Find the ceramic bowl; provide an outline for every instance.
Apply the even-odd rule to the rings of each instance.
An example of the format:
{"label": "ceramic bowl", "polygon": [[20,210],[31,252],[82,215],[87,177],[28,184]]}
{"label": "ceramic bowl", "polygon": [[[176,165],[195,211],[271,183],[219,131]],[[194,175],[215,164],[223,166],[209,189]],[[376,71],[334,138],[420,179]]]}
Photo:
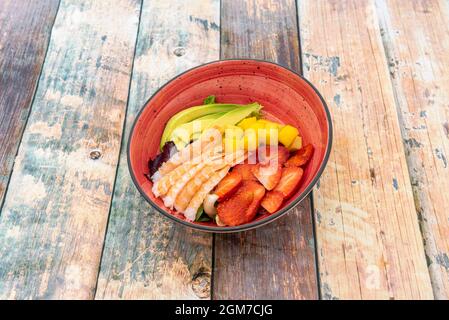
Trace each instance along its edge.
{"label": "ceramic bowl", "polygon": [[[213,232],[233,232],[246,230],[262,226],[284,215],[308,195],[318,180],[328,160],[332,142],[332,126],[330,114],[325,102],[315,87],[307,80],[298,74],[284,67],[270,62],[254,60],[221,60],[196,67],[179,75],[160,88],[146,103],[138,115],[131,130],[128,147],[128,164],[133,181],[142,195],[158,212],[179,223],[199,230]],[[305,168],[300,187],[293,196],[284,203],[281,209],[270,215],[259,215],[253,222],[233,227],[219,227],[211,222],[187,222],[183,215],[165,207],[161,199],[155,197],[151,191],[152,183],[145,175],[149,172],[148,161],[156,156],[159,151],[160,139],[165,125],[172,115],[186,108],[202,104],[205,97],[215,94],[217,102],[245,104],[256,101],[262,105],[264,117],[292,125],[298,128],[303,139],[303,144],[313,143],[315,150],[312,158]]]}

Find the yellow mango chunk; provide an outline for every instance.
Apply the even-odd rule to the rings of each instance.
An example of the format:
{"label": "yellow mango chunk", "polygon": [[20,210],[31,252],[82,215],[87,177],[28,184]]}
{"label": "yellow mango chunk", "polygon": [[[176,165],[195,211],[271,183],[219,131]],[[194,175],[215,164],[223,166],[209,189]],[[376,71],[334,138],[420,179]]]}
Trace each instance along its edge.
{"label": "yellow mango chunk", "polygon": [[289,146],[288,147],[289,151],[296,151],[300,149],[301,149],[302,145],[302,138],[300,136],[296,136],[291,145]]}
{"label": "yellow mango chunk", "polygon": [[259,137],[260,134],[258,133],[262,130],[264,130],[264,124],[258,121],[249,126],[251,127],[249,127],[245,132],[248,131],[254,132],[255,136],[254,138],[256,142],[257,140],[257,146],[261,141],[261,139]]}
{"label": "yellow mango chunk", "polygon": [[264,119],[260,119],[256,121],[260,124],[263,124],[264,127],[268,124],[272,123],[271,122],[271,121]]}
{"label": "yellow mango chunk", "polygon": [[252,129],[256,131],[256,134],[259,129],[263,129],[265,128],[265,124],[259,120],[255,122],[248,127],[248,129]]}
{"label": "yellow mango chunk", "polygon": [[249,129],[245,131],[244,136],[244,146],[245,150],[249,151],[253,151],[257,149],[258,147],[258,139],[256,131],[252,129]]}
{"label": "yellow mango chunk", "polygon": [[271,129],[266,128],[266,145],[277,145],[279,141],[279,133],[278,129],[269,128]]}
{"label": "yellow mango chunk", "polygon": [[278,130],[276,129],[270,129],[262,128],[257,130],[257,136],[259,144],[268,145],[277,145],[278,143]]}
{"label": "yellow mango chunk", "polygon": [[265,128],[268,129],[273,129],[277,130],[281,129],[283,125],[282,125],[278,123],[273,122],[269,122],[265,124]]}
{"label": "yellow mango chunk", "polygon": [[298,130],[298,129],[294,127],[289,125],[285,125],[279,132],[279,140],[283,145],[287,147],[291,145],[296,136],[298,136],[299,131]]}
{"label": "yellow mango chunk", "polygon": [[225,126],[225,128],[224,133],[226,138],[239,138],[239,139],[243,138],[244,134],[244,133],[243,129],[237,126],[229,125],[227,126]]}
{"label": "yellow mango chunk", "polygon": [[225,153],[229,153],[238,151],[239,150],[243,150],[244,146],[244,141],[243,139],[229,138],[225,137],[223,140],[224,145]]}
{"label": "yellow mango chunk", "polygon": [[264,120],[262,120],[257,121],[264,124],[266,133],[265,132],[266,139],[265,140],[266,145],[274,145],[278,144],[278,141],[279,129],[283,127],[283,125],[272,121],[262,119]]}
{"label": "yellow mango chunk", "polygon": [[265,144],[266,142],[266,130],[263,128],[259,128],[261,129],[257,129],[257,137],[258,145]]}
{"label": "yellow mango chunk", "polygon": [[238,126],[244,130],[248,129],[249,127],[257,121],[257,118],[255,117],[244,118],[239,124],[238,122]]}

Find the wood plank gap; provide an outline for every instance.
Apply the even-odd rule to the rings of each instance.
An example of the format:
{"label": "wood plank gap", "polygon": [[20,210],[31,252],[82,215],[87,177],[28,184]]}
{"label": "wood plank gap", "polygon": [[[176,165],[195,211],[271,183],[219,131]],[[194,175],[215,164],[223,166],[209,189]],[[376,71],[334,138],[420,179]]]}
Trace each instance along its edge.
{"label": "wood plank gap", "polygon": [[[98,265],[98,269],[96,282],[93,296],[95,297],[97,293],[98,281],[99,276],[101,269],[101,261],[103,260],[103,256],[106,243],[106,236],[108,231],[109,223],[109,218],[111,213],[112,207],[112,200],[109,207],[108,220],[106,226],[103,242],[103,246],[101,252],[100,260],[100,264]],[[145,0],[141,0],[138,23],[135,41],[134,46],[134,50],[131,67],[131,71],[130,78],[133,79],[134,70],[134,66],[135,58],[137,50],[137,43],[139,38],[140,30],[140,26],[142,11],[143,4]],[[129,81],[127,100],[124,119],[123,132],[126,132],[126,121],[128,113],[129,103],[129,98],[131,90],[132,81]],[[123,134],[122,136],[120,148],[117,159],[118,164],[120,160],[120,154],[126,149],[127,143],[127,137]],[[117,164],[114,180],[112,191],[116,189],[115,188],[117,181],[119,167]]]}
{"label": "wood plank gap", "polygon": [[[164,217],[148,204],[134,186],[128,172],[126,150],[122,149],[116,183],[96,294],[96,299],[209,299],[212,262],[212,235],[186,228]],[[219,0],[185,0],[179,1],[144,1],[142,11],[139,34],[124,137],[128,139],[131,126],[137,114],[147,100],[159,87],[178,74],[190,68],[219,58]]]}
{"label": "wood plank gap", "polygon": [[[47,2],[51,6],[49,9],[48,33],[42,32],[44,38],[41,43],[36,43],[35,46],[43,45],[43,55],[33,55],[33,59],[38,61],[35,66],[40,65],[39,70],[35,72],[34,77],[31,81],[29,91],[31,92],[31,96],[25,91],[27,88],[24,84],[29,78],[30,71],[20,79],[20,87],[23,89],[10,92],[7,86],[15,83],[11,81],[4,85],[0,81],[0,86],[2,90],[0,94],[0,112],[7,114],[5,108],[14,106],[18,109],[23,108],[26,113],[25,118],[21,116],[22,119],[15,119],[20,123],[13,123],[7,126],[16,132],[9,132],[8,128],[4,128],[0,120],[0,213],[1,214],[5,199],[4,195],[6,194],[10,181],[13,169],[14,160],[17,155],[19,147],[28,119],[35,96],[37,90],[38,82],[41,76],[45,59],[47,55],[51,34],[60,4],[60,0]],[[13,95],[17,92],[23,92],[22,94],[25,98],[22,106],[18,103],[9,103],[7,94]],[[5,41],[14,37],[14,32],[10,32],[5,25],[3,30]],[[11,69],[11,66],[4,66],[7,53],[0,55],[4,58],[0,60],[0,66],[4,71]],[[45,26],[44,24],[35,26],[30,23],[26,26],[33,26],[33,31],[27,30],[26,34],[28,35],[37,30],[37,32],[42,31],[40,28]],[[25,21],[30,21],[22,18],[14,25],[14,29],[18,30],[18,26]],[[23,14],[32,10],[28,11],[22,8],[13,11],[17,14]],[[10,48],[4,46],[0,38],[0,53]],[[12,1],[2,3],[2,9],[8,8]],[[33,42],[24,44],[24,47],[33,48]],[[36,7],[32,11],[33,17],[39,17],[36,13]],[[7,14],[9,19],[14,18],[13,14]],[[14,112],[9,120],[14,119]],[[21,43],[17,40],[14,44]],[[20,67],[23,67],[22,60]],[[19,71],[16,76],[20,76]],[[38,4],[35,1],[33,5]],[[45,22],[44,18],[41,22]]]}
{"label": "wood plank gap", "polygon": [[[310,197],[306,199],[284,217],[266,226],[245,233],[219,235],[215,235],[214,299],[318,299],[318,293],[313,231],[310,204]],[[294,0],[273,1],[269,0],[231,1],[223,0],[221,34],[222,58],[256,58],[277,62],[296,71],[300,71],[300,59],[296,5]]]}
{"label": "wood plank gap", "polygon": [[329,163],[320,180],[320,185],[313,191],[319,267],[322,295],[324,299],[432,299],[433,295],[425,259],[420,230],[416,214],[394,97],[382,42],[374,0],[347,0],[339,2],[305,0],[300,2],[299,15],[304,72],[320,91],[330,107],[334,124],[334,143]]}
{"label": "wood plank gap", "polygon": [[[309,195],[310,203],[310,211],[312,226],[314,243],[314,247],[315,255],[314,254],[315,265],[316,281],[318,290],[317,292],[318,300],[322,300],[321,282],[319,274],[320,274],[318,256],[318,243],[317,245],[318,240],[316,236],[317,229],[314,215],[315,213],[314,197],[313,196],[314,191],[312,190]],[[299,49],[300,69],[300,74],[304,77],[304,70],[302,52],[303,52],[302,47],[302,42],[300,28],[300,23],[299,6],[297,2],[301,0],[295,0],[295,7],[297,28]]]}
{"label": "wood plank gap", "polygon": [[108,210],[112,195],[112,187],[123,126],[134,40],[138,22],[137,2],[133,0],[117,0],[113,4],[100,1],[86,0],[62,0],[55,22],[46,58],[32,108],[19,150],[0,219],[0,251],[2,255],[0,266],[0,297],[7,299],[88,299],[93,297],[107,219]]}

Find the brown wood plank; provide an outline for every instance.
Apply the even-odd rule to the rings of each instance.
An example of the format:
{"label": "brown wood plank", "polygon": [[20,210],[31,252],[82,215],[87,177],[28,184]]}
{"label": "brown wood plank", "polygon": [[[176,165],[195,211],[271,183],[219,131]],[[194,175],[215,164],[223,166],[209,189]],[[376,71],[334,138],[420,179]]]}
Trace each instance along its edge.
{"label": "brown wood plank", "polygon": [[[282,218],[262,228],[238,234],[215,235],[215,260],[213,294],[214,299],[316,299],[318,295],[316,278],[314,242],[310,203],[309,197]],[[273,61],[300,72],[300,59],[295,0],[263,0],[239,1],[223,0],[222,5],[222,58],[255,58]]]}
{"label": "brown wood plank", "polygon": [[[185,228],[165,218],[147,203],[134,186],[127,168],[126,148],[122,147],[121,155],[103,256],[96,295],[96,299],[189,299],[210,298],[210,283],[212,259],[212,235]],[[140,26],[126,124],[124,147],[127,143],[130,129],[135,117],[148,98],[162,85],[176,75],[190,68],[219,58],[219,0],[167,0],[163,1],[144,1]]]}
{"label": "brown wood plank", "polygon": [[41,1],[23,0],[25,1],[5,0],[0,3],[0,19],[1,23],[0,32],[0,166],[0,206],[1,206],[12,169],[20,140],[29,112],[31,102],[45,56],[53,23],[58,9],[59,0]]}
{"label": "brown wood plank", "polygon": [[48,51],[28,121],[15,163],[0,219],[0,298],[19,299],[92,298],[95,288],[118,158],[130,78],[131,67],[141,3],[133,0],[100,1],[94,0],[62,0],[54,25]]}
{"label": "brown wood plank", "polygon": [[430,0],[426,1],[383,1],[377,1],[378,14],[381,20],[382,33],[399,110],[406,155],[421,226],[425,240],[425,245],[435,297],[441,299],[449,299],[449,192],[449,167],[447,161],[449,153],[449,78],[446,73],[449,68],[449,7],[447,1]]}
{"label": "brown wood plank", "polygon": [[378,299],[433,298],[432,290],[407,167],[391,80],[382,41],[374,0],[319,1],[305,0],[300,2],[299,14],[304,73],[316,85],[330,105],[334,123],[334,144],[328,166],[320,181],[320,187],[314,191],[314,198],[319,267],[322,295],[324,299]]}

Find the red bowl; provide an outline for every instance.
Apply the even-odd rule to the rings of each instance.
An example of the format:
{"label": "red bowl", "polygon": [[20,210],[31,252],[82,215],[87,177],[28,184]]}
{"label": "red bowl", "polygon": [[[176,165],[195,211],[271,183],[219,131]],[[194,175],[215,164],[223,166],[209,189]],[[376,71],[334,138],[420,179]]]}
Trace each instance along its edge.
{"label": "red bowl", "polygon": [[[285,214],[308,195],[319,178],[328,160],[332,141],[332,125],[329,111],[323,98],[311,83],[291,70],[270,62],[251,60],[223,60],[202,65],[184,72],[161,87],[148,101],[137,116],[131,131],[128,147],[128,165],[134,183],[145,199],[160,213],[184,225],[200,230],[212,232],[233,232],[251,229],[267,224]],[[145,175],[149,172],[148,160],[156,156],[159,150],[160,139],[166,122],[176,113],[183,109],[201,104],[208,95],[215,95],[218,102],[247,104],[255,101],[261,104],[266,118],[293,125],[298,128],[305,144],[312,143],[315,149],[313,156],[305,169],[300,188],[283,206],[280,210],[270,215],[258,216],[253,222],[233,227],[219,227],[210,222],[187,222],[184,216],[164,206],[162,200],[154,196],[151,190],[152,184]]]}

